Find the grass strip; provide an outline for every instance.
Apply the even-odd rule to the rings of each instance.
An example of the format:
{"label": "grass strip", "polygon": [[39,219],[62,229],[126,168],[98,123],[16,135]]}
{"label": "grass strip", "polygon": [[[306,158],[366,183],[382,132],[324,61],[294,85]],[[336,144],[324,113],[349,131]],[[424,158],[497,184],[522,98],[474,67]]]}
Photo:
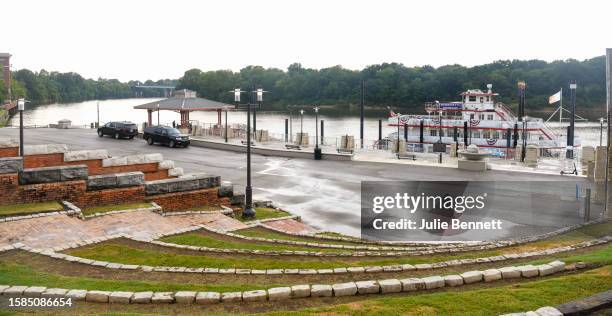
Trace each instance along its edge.
{"label": "grass strip", "polygon": [[255,208],[256,214],[254,218],[250,218],[248,219],[242,218],[242,212],[237,213],[237,214],[236,218],[240,220],[240,221],[247,222],[257,220],[269,219],[274,218],[279,218],[283,217],[290,216],[291,214],[285,211],[272,208]]}
{"label": "grass strip", "polygon": [[313,247],[295,246],[280,244],[269,244],[255,243],[244,240],[244,241],[237,239],[234,241],[225,240],[192,232],[193,233],[186,233],[165,237],[160,239],[161,241],[176,244],[225,249],[243,249],[269,251],[282,251],[286,250],[293,251],[328,252],[341,253],[345,253],[350,251],[339,249],[319,248]]}
{"label": "grass strip", "polygon": [[83,215],[92,215],[98,213],[105,213],[115,211],[142,208],[148,208],[152,207],[152,204],[145,202],[139,203],[134,203],[114,205],[109,205],[93,207],[86,208],[82,210]]}
{"label": "grass strip", "polygon": [[55,201],[50,202],[30,203],[24,204],[10,205],[6,205],[0,206],[0,216],[3,217],[15,216],[32,214],[37,213],[46,212],[63,211],[63,206],[59,203]]}
{"label": "grass strip", "polygon": [[189,291],[215,291],[219,292],[234,291],[240,291],[260,289],[261,285],[245,284],[203,284],[173,283],[131,280],[121,280],[101,279],[86,277],[80,277],[66,276],[38,271],[30,267],[14,263],[0,262],[0,284],[15,285],[36,285],[45,286],[50,288],[54,287],[72,289],[100,290],[115,291],[178,291],[182,290]]}
{"label": "grass strip", "polygon": [[400,315],[495,315],[532,310],[545,306],[553,306],[581,298],[586,297],[608,290],[612,287],[612,265],[577,274],[569,275],[537,281],[521,283],[506,286],[466,291],[456,291],[450,290],[436,293],[398,297],[386,297],[362,300],[346,304],[315,308],[310,308],[297,311],[281,311],[264,313],[269,316],[288,315]]}

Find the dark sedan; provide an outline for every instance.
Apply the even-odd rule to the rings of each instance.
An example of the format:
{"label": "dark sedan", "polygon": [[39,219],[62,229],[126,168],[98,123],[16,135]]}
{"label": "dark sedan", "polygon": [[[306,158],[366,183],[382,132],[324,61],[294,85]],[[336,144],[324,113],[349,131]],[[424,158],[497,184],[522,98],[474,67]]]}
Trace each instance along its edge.
{"label": "dark sedan", "polygon": [[103,137],[105,135],[109,135],[117,139],[122,138],[126,138],[133,139],[138,133],[138,128],[136,124],[131,122],[123,121],[125,122],[109,122],[102,126],[98,127],[97,132],[99,137]]}
{"label": "dark sedan", "polygon": [[152,126],[144,129],[143,134],[143,139],[145,139],[149,145],[153,145],[155,143],[167,144],[168,146],[173,148],[179,146],[188,147],[190,143],[189,136],[185,134],[181,134],[178,129],[167,126]]}

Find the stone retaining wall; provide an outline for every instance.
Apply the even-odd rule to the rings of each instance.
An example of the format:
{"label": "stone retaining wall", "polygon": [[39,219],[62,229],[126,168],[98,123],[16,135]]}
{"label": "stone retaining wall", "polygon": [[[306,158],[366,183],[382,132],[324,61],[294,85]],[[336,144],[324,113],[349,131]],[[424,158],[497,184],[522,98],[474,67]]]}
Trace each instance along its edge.
{"label": "stone retaining wall", "polygon": [[[560,261],[555,261],[537,266],[504,267],[499,269],[490,269],[483,271],[470,271],[459,275],[433,276],[421,278],[392,279],[372,280],[331,284],[302,284],[290,286],[240,292],[199,292],[189,291],[167,292],[154,292],[106,291],[53,288],[49,289],[43,286],[0,285],[0,294],[4,296],[51,297],[69,297],[77,301],[84,301],[101,303],[144,304],[167,304],[171,303],[184,304],[210,304],[240,302],[258,302],[325,297],[335,297],[422,291],[438,289],[446,287],[455,287],[478,282],[493,282],[497,280],[542,277],[562,272],[586,267],[586,264],[567,265]],[[515,272],[503,274],[502,270]]]}
{"label": "stone retaining wall", "polygon": [[77,165],[75,166],[63,166],[47,167],[23,169],[19,174],[19,184],[22,185],[46,183],[51,183],[81,180],[87,180],[88,172],[86,165]]}

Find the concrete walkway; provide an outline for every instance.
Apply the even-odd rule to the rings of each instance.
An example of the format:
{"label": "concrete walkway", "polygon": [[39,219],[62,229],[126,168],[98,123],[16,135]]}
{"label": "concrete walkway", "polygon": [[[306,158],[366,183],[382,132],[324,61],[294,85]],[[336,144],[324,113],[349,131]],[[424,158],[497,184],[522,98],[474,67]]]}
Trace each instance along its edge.
{"label": "concrete walkway", "polygon": [[137,211],[131,212],[107,215],[87,220],[82,220],[64,215],[49,216],[9,222],[0,224],[0,245],[20,242],[28,246],[36,248],[51,248],[70,243],[100,237],[122,233],[141,238],[148,238],[155,235],[171,232],[180,229],[203,224],[217,229],[234,230],[248,227],[244,223],[219,213],[169,216],[164,217],[151,211]]}

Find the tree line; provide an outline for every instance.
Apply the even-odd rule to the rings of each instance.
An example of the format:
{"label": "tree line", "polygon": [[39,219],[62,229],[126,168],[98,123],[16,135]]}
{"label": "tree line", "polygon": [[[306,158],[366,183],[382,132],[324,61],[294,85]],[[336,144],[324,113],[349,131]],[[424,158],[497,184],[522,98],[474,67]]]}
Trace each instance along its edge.
{"label": "tree line", "polygon": [[307,105],[311,104],[332,105],[342,105],[359,104],[361,81],[364,85],[364,98],[367,106],[390,106],[403,111],[422,111],[424,102],[437,100],[442,101],[460,101],[458,94],[468,89],[480,88],[484,90],[488,83],[493,84],[493,90],[501,95],[498,100],[513,106],[518,103],[517,82],[523,79],[527,84],[526,101],[528,108],[542,108],[548,106],[548,97],[564,87],[564,97],[569,102],[569,92],[568,83],[572,80],[578,80],[577,105],[588,107],[603,107],[606,98],[605,79],[605,60],[602,56],[581,61],[571,59],[563,61],[546,62],[539,60],[502,60],[487,64],[470,67],[458,65],[408,67],[398,63],[386,63],[369,66],[362,70],[352,70],[337,66],[317,70],[303,67],[300,63],[291,64],[286,71],[274,68],[264,68],[260,66],[248,66],[237,72],[229,70],[203,71],[196,69],[188,70],[178,81],[178,87],[197,91],[199,96],[225,102],[233,102],[233,96],[229,91],[238,86],[245,90],[260,86],[269,92],[265,97],[266,106],[270,108],[282,108],[288,105]]}
{"label": "tree line", "polygon": [[[605,81],[605,58],[601,56],[581,61],[572,59],[549,62],[538,60],[502,60],[487,64],[469,67],[459,65],[407,67],[399,63],[386,63],[369,66],[361,70],[352,70],[337,66],[320,69],[305,68],[299,63],[292,64],[285,70],[251,65],[238,71],[225,70],[203,71],[196,69],[187,70],[177,81],[171,79],[121,82],[115,79],[86,79],[76,73],[49,72],[44,70],[38,72],[22,69],[12,73],[13,81],[12,91],[13,97],[24,97],[36,104],[60,102],[77,102],[85,100],[127,98],[136,96],[131,87],[139,85],[166,85],[193,90],[201,97],[228,103],[233,102],[233,96],[229,91],[238,86],[245,90],[261,87],[268,91],[264,100],[267,109],[281,109],[289,105],[338,105],[338,108],[359,103],[361,87],[363,81],[365,103],[369,106],[390,106],[402,112],[423,111],[423,102],[434,101],[456,101],[460,92],[473,88],[485,89],[486,84],[491,83],[494,91],[500,94],[499,100],[512,106],[517,104],[517,81],[524,80],[527,85],[526,98],[527,106],[530,110],[548,106],[548,97],[563,87],[565,100],[569,101],[568,83],[574,79],[578,82],[577,106],[595,109],[603,108],[606,96]],[[139,89],[144,97],[161,97],[162,91],[156,90]],[[4,85],[0,85],[0,100],[6,99],[8,95]]]}
{"label": "tree line", "polygon": [[[132,87],[139,85],[176,85],[176,80],[165,79],[156,81],[148,80],[144,82],[137,81],[121,82],[116,79],[106,79],[100,78],[96,80],[83,78],[80,74],[72,72],[63,73],[59,72],[51,72],[44,70],[36,72],[26,69],[22,69],[17,71],[12,72],[12,80],[11,93],[13,99],[22,98],[26,98],[34,104],[77,102],[88,100],[97,100],[127,98],[133,97],[135,94]],[[142,93],[142,97],[162,97],[163,91],[153,89],[139,89]],[[4,84],[0,84],[0,100],[8,99],[8,92]]]}

